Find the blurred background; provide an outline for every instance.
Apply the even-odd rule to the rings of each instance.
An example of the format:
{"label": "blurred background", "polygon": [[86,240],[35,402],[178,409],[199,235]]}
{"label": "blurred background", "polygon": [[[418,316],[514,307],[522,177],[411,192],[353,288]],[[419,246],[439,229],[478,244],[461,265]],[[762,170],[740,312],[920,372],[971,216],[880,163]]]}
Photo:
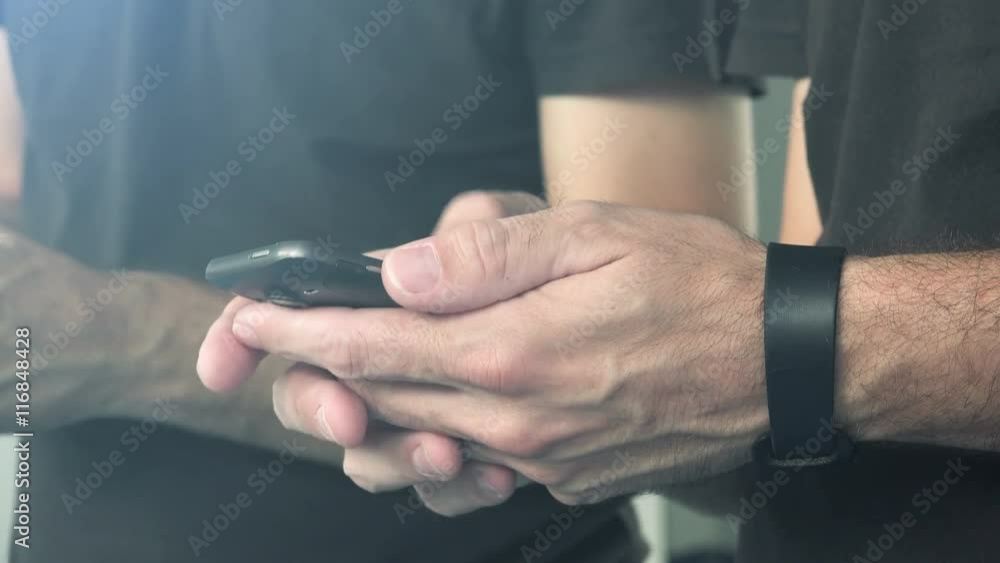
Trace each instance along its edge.
{"label": "blurred background", "polygon": [[[725,561],[735,542],[735,535],[725,522],[700,516],[678,505],[653,496],[646,496],[636,501],[640,509],[642,527],[653,548],[649,561],[654,562],[670,561],[688,563]],[[780,202],[785,164],[783,150],[758,168],[759,203],[759,237],[766,241],[773,240],[777,235],[780,213]],[[788,115],[792,85],[791,81],[773,80],[766,84],[769,94],[755,102],[756,143],[759,147],[769,136],[784,146],[786,139],[775,133],[775,123]],[[11,106],[15,100],[9,78],[8,55],[4,51],[0,56],[3,66],[0,70],[0,94],[4,106],[0,114],[0,127],[7,131],[17,131],[17,117]],[[14,460],[12,455],[13,441],[8,437],[1,437],[0,442],[0,466],[8,473],[0,482],[12,483]],[[19,151],[13,140],[17,135],[8,135],[0,139],[0,148],[5,164],[19,160]],[[17,166],[0,166],[0,185],[9,186],[17,182]],[[0,486],[0,506],[13,506],[12,488]],[[10,510],[0,510],[0,529],[8,533],[11,528]],[[7,561],[7,552],[0,549],[0,561]]]}

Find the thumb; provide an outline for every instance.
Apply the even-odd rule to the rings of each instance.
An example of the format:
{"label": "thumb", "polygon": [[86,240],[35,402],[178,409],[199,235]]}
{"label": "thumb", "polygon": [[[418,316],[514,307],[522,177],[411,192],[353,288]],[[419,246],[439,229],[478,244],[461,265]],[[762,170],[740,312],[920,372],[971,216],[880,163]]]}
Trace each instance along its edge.
{"label": "thumb", "polygon": [[623,246],[603,234],[610,231],[608,222],[614,207],[587,202],[579,202],[535,213],[491,221],[478,221],[460,225],[444,233],[397,248],[386,257],[382,267],[383,283],[393,299],[405,308],[434,313],[454,313],[478,309],[508,299],[560,278],[593,270],[624,256]]}

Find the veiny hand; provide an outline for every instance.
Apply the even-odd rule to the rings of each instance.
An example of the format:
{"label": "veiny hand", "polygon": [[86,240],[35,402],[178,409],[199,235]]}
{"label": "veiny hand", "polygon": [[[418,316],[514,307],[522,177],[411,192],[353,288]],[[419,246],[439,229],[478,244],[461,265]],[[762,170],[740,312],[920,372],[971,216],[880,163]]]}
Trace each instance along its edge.
{"label": "veiny hand", "polygon": [[[469,459],[469,449],[453,438],[433,433],[407,430],[374,420],[367,428],[363,440],[351,438],[341,441],[345,448],[343,469],[361,487],[371,492],[383,492],[434,482],[433,486],[415,488],[424,503],[439,512],[454,515],[506,500],[513,493],[514,473],[511,469]],[[209,387],[225,386],[235,374],[246,374],[263,357],[262,353],[241,344],[232,331],[232,320],[236,313],[253,302],[243,298],[235,298],[206,338],[199,361],[199,372]],[[462,194],[453,199],[442,213],[433,233],[441,233],[467,222],[493,220],[545,209],[548,205],[536,196],[518,192],[488,192],[479,191]],[[324,409],[304,418],[296,412],[278,412],[286,426],[322,439],[331,440],[329,417],[363,415],[365,405],[324,370],[305,364],[298,364],[278,383],[277,387],[309,385],[312,381],[320,381],[326,393],[337,393],[345,409],[335,413]],[[390,250],[369,253],[383,259]],[[476,500],[470,507],[466,501],[470,497]]]}
{"label": "veiny hand", "polygon": [[[318,411],[330,413],[328,437],[350,447],[359,444],[369,421],[346,388],[363,398],[368,411],[398,426],[455,436],[471,441],[476,458],[510,468],[547,487],[561,502],[576,504],[720,474],[747,461],[752,442],[768,428],[762,357],[764,247],[713,219],[590,203],[571,203],[556,209],[497,221],[472,223],[392,251],[384,262],[383,279],[389,292],[406,310],[284,310],[268,305],[247,306],[234,317],[234,335],[249,347],[287,355],[337,374],[343,383],[294,372],[276,389],[275,404],[284,421],[308,420]],[[250,369],[213,382],[229,388],[250,375]]]}

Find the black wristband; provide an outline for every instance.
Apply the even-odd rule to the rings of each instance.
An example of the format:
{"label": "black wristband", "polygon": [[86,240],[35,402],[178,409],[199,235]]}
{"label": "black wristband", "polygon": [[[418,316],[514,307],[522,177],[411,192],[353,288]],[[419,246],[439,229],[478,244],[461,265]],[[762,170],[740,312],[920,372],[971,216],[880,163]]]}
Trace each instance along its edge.
{"label": "black wristband", "polygon": [[846,251],[838,247],[806,247],[773,243],[768,246],[765,280],[764,317],[764,344],[767,393],[771,432],[768,452],[775,461],[796,464],[822,464],[841,457],[849,446],[846,436],[834,430],[835,374],[838,299],[841,273]]}

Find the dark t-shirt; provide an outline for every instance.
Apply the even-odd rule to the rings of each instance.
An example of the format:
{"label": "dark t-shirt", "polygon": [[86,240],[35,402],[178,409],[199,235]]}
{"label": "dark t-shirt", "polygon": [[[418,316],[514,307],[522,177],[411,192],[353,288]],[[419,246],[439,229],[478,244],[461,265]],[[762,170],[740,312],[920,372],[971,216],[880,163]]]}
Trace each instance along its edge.
{"label": "dark t-shirt", "polygon": [[[852,253],[869,255],[979,247],[997,248],[1000,231],[1000,42],[1000,4],[984,0],[909,0],[894,2],[876,0],[756,0],[742,16],[730,56],[730,71],[744,73],[811,77],[814,89],[804,105],[809,164],[824,226],[821,243],[847,246]],[[850,561],[976,563],[1000,560],[1000,463],[996,456],[948,450],[863,443],[849,465],[795,474],[761,510],[743,509],[750,517],[741,530],[740,561],[748,563]],[[764,490],[753,484],[746,498]]]}
{"label": "dark t-shirt", "polygon": [[[5,13],[26,121],[24,224],[33,237],[98,269],[123,268],[173,272],[199,280],[210,257],[284,239],[325,239],[359,249],[386,247],[427,235],[446,201],[458,192],[477,188],[542,190],[536,103],[541,95],[603,93],[684,78],[705,81],[719,79],[718,41],[678,69],[670,58],[703,29],[702,2],[649,0],[571,2],[494,0],[344,1],[61,0],[48,2],[9,2]],[[410,514],[411,492],[373,496],[360,491],[336,469],[297,460],[264,489],[251,475],[273,463],[277,454],[160,426],[143,442],[128,433],[138,421],[102,420],[39,435],[32,445],[32,549],[15,549],[15,561],[52,563],[56,561],[231,562],[258,561],[380,563],[403,561],[443,563],[519,559],[521,544],[536,545],[536,534],[566,510],[539,487],[523,490],[504,506],[449,520],[418,507]],[[587,546],[582,539],[617,512],[614,506],[588,507],[535,561],[583,558],[572,550],[595,551],[614,537]],[[89,478],[118,449],[126,459],[109,478]],[[219,514],[244,492],[253,503],[229,523]],[[196,559],[188,537],[214,538]],[[68,512],[64,494],[84,499]]]}

